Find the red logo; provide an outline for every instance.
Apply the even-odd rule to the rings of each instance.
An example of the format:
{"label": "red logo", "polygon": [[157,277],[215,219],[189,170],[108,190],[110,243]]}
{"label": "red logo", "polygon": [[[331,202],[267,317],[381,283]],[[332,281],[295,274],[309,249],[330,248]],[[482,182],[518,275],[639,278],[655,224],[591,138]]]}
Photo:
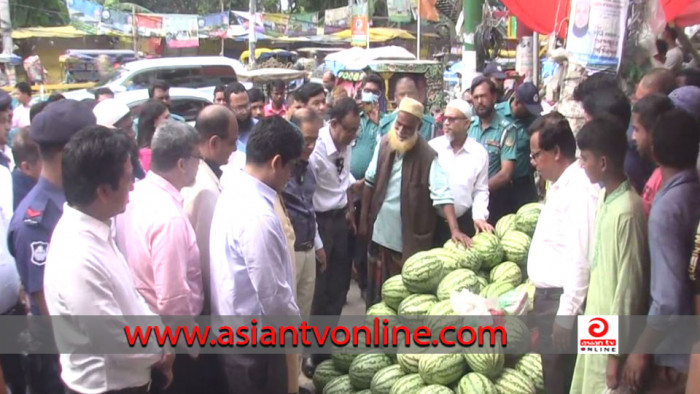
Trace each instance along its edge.
{"label": "red logo", "polygon": [[[588,332],[591,336],[595,338],[599,338],[605,336],[609,330],[608,323],[605,319],[601,318],[595,318],[590,320]],[[598,322],[602,323],[602,325],[597,323]]]}

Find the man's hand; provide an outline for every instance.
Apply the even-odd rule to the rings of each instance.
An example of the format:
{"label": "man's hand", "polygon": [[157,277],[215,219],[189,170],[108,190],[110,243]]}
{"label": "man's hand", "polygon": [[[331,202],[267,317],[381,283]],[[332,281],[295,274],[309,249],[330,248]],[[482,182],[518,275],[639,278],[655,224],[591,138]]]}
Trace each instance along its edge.
{"label": "man's hand", "polygon": [[315,255],[316,253],[316,258],[320,268],[321,272],[325,272],[327,265],[327,259],[324,247],[320,249],[316,250]]}
{"label": "man's hand", "polygon": [[357,228],[354,213],[352,209],[348,209],[346,213],[346,221],[351,235],[356,235],[357,233]]}
{"label": "man's hand", "polygon": [[452,241],[456,243],[459,243],[463,245],[467,248],[471,247],[472,243],[472,239],[465,234],[458,230],[456,230],[452,232],[451,237]]}
{"label": "man's hand", "polygon": [[485,220],[474,220],[474,225],[476,232],[477,233],[481,232],[485,232],[492,233],[494,230],[493,226],[492,226]]}
{"label": "man's hand", "polygon": [[646,354],[639,354],[630,354],[626,362],[624,370],[624,379],[627,384],[632,390],[637,391],[642,389],[644,385],[644,376],[648,374],[651,362],[650,356]]}
{"label": "man's hand", "polygon": [[559,352],[565,352],[569,348],[572,330],[562,327],[555,322],[552,329],[552,342],[555,349]]}
{"label": "man's hand", "polygon": [[607,387],[612,390],[617,389],[620,383],[620,375],[621,371],[620,364],[620,360],[617,356],[609,355],[607,361],[606,375],[606,379]]}
{"label": "man's hand", "polygon": [[174,362],[175,358],[175,354],[168,353],[163,356],[160,361],[156,363],[153,367],[157,370],[163,375],[165,383],[161,388],[165,389],[170,386],[173,380],[173,373],[172,369]]}
{"label": "man's hand", "polygon": [[364,185],[364,179],[361,179],[351,184],[350,189],[351,193],[352,193],[356,195],[361,195]]}

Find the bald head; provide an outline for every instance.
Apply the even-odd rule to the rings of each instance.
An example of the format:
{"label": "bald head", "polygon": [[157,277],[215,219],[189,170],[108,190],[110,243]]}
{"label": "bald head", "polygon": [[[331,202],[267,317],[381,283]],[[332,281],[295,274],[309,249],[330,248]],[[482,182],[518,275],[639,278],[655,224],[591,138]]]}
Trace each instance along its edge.
{"label": "bald head", "polygon": [[405,96],[419,101],[417,85],[413,79],[409,77],[403,77],[398,80],[396,84],[394,97],[397,104],[401,102]]}
{"label": "bald head", "polygon": [[320,128],[322,124],[322,120],[315,110],[307,108],[302,108],[295,111],[290,118],[290,122],[296,125],[299,129],[303,129],[306,124]]}
{"label": "bald head", "polygon": [[200,152],[204,158],[215,162],[220,165],[226,164],[230,155],[235,150],[238,137],[238,123],[235,115],[231,109],[227,106],[217,105],[209,105],[202,110],[197,117],[195,126],[201,137],[201,145]]}
{"label": "bald head", "polygon": [[323,87],[329,92],[333,90],[335,86],[335,78],[334,74],[330,71],[325,71],[322,77]]}
{"label": "bald head", "polygon": [[667,95],[671,93],[677,86],[675,76],[672,71],[664,68],[657,68],[648,72],[639,83],[634,97],[639,100],[651,94],[656,93]]}

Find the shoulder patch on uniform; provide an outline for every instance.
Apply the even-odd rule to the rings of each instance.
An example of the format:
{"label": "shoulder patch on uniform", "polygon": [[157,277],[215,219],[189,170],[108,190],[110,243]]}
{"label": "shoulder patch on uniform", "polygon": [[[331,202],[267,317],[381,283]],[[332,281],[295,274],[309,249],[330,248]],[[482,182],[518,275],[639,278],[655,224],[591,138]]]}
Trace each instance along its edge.
{"label": "shoulder patch on uniform", "polygon": [[39,266],[43,266],[46,261],[48,247],[49,243],[42,241],[31,242],[30,246],[32,251],[31,260],[32,264]]}
{"label": "shoulder patch on uniform", "polygon": [[512,147],[514,145],[514,141],[513,137],[510,136],[506,138],[504,145],[508,147]]}

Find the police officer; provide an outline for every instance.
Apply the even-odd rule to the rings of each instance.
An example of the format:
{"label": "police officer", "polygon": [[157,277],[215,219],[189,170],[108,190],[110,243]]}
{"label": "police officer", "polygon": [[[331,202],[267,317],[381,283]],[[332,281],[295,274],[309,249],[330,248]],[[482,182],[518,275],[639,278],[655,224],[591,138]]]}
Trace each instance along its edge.
{"label": "police officer", "polygon": [[472,121],[468,134],[484,146],[489,156],[489,221],[493,226],[502,216],[513,212],[508,203],[508,198],[514,173],[517,154],[515,142],[516,135],[513,124],[495,110],[495,104],[498,93],[497,87],[489,77],[479,76],[473,80],[471,88],[473,104],[476,115]]}
{"label": "police officer", "polygon": [[[76,132],[87,126],[94,125],[96,121],[91,109],[83,103],[72,100],[62,100],[50,104],[34,119],[31,125],[30,137],[39,145],[43,168],[37,183],[17,207],[11,221],[8,233],[8,246],[15,259],[22,283],[30,297],[31,314],[36,315],[48,315],[43,289],[44,266],[51,236],[55,226],[62,214],[65,197],[62,187],[62,152],[65,145]],[[28,370],[30,388],[32,393],[63,393],[64,389],[60,379],[60,367],[57,355],[30,355]],[[32,332],[34,341],[51,341],[46,333]]]}
{"label": "police officer", "polygon": [[492,61],[486,65],[483,71],[483,75],[488,78],[492,80],[496,86],[497,90],[497,96],[496,103],[508,102],[513,93],[512,90],[505,91],[505,81],[507,78],[507,74],[503,71],[503,67],[496,61]]}
{"label": "police officer", "polygon": [[516,154],[515,169],[513,177],[512,191],[509,195],[511,210],[517,211],[521,206],[539,200],[534,180],[534,169],[530,163],[529,133],[528,128],[543,110],[537,88],[534,84],[528,82],[520,85],[515,91],[514,97],[510,101],[497,104],[496,111],[509,121],[513,123],[514,127]]}

